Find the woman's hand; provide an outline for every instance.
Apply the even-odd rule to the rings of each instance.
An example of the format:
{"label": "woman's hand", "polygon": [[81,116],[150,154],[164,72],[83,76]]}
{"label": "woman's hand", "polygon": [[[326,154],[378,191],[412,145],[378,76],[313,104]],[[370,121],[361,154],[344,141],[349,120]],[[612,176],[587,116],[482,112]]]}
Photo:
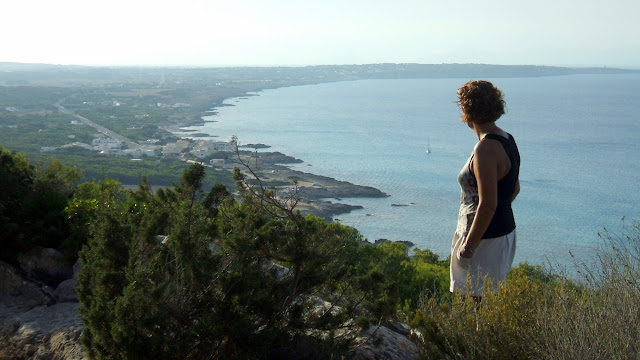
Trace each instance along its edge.
{"label": "woman's hand", "polygon": [[459,257],[461,258],[465,258],[469,259],[473,257],[474,251],[475,250],[471,248],[465,244],[459,248]]}

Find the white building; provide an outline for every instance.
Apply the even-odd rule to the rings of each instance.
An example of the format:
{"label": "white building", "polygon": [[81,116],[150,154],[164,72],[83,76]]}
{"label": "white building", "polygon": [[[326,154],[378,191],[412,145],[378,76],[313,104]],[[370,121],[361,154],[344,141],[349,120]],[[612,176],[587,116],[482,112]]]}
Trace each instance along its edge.
{"label": "white building", "polygon": [[122,141],[120,140],[109,138],[97,138],[92,140],[92,145],[94,150],[98,150],[100,151],[105,150],[116,149],[120,149],[122,146]]}
{"label": "white building", "polygon": [[149,148],[142,148],[128,149],[124,150],[124,154],[133,157],[139,158],[144,156],[149,157],[154,157],[156,156],[155,149],[151,147],[147,147]]}
{"label": "white building", "polygon": [[88,144],[80,142],[72,142],[74,143],[67,144],[62,146],[62,148],[67,148],[75,146],[87,150],[92,150],[92,146]]}
{"label": "white building", "polygon": [[184,150],[188,149],[190,145],[188,141],[184,140],[178,140],[178,141],[174,143],[170,143],[164,146],[163,145],[162,151],[163,155],[168,155],[179,154],[183,152]]}
{"label": "white building", "polygon": [[210,155],[213,152],[208,149],[204,147],[200,147],[198,148],[194,148],[191,152],[193,155],[200,159],[204,158]]}
{"label": "white building", "polygon": [[198,142],[193,148],[191,152],[193,155],[199,158],[204,158],[210,155],[215,152],[225,152],[232,151],[232,147],[230,142],[214,141],[208,140],[204,140]]}
{"label": "white building", "polygon": [[126,153],[122,150],[117,148],[106,148],[108,149],[101,150],[100,153],[101,155],[116,156],[124,156],[125,154]]}

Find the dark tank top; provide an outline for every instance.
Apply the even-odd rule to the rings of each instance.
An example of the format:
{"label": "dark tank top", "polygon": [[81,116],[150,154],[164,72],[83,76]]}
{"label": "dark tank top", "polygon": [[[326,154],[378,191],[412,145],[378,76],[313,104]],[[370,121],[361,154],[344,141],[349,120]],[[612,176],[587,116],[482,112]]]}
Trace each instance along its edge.
{"label": "dark tank top", "polygon": [[511,169],[502,179],[498,181],[498,199],[496,211],[485,233],[482,238],[493,238],[506,235],[512,232],[516,226],[514,217],[511,205],[519,175],[520,161],[520,157],[518,149],[514,139],[510,133],[508,139],[502,136],[494,134],[487,134],[485,138],[496,140],[501,143],[511,162]]}

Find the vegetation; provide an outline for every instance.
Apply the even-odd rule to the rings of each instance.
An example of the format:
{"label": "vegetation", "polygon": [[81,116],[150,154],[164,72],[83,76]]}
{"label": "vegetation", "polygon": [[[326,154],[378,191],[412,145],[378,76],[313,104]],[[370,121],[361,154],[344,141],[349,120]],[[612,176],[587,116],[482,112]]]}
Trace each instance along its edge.
{"label": "vegetation", "polygon": [[[224,185],[218,184],[209,191],[203,191],[204,167],[196,163],[188,168],[175,188],[153,191],[144,179],[136,191],[126,190],[116,180],[106,179],[74,185],[79,176],[76,169],[54,161],[42,170],[30,164],[24,156],[3,150],[4,184],[16,198],[3,199],[3,203],[27,208],[29,183],[46,184],[64,197],[56,203],[59,221],[53,224],[65,234],[43,233],[59,242],[34,241],[16,233],[2,232],[14,240],[12,254],[37,246],[58,247],[73,255],[79,252],[83,265],[78,290],[85,329],[82,340],[93,358],[152,356],[238,358],[253,358],[266,353],[276,356],[313,350],[335,355],[347,351],[355,336],[370,324],[397,317],[401,305],[414,303],[419,291],[397,284],[410,277],[415,281],[419,274],[414,264],[438,263],[437,256],[427,251],[413,261],[404,244],[367,245],[357,230],[310,215],[303,216],[295,210],[296,194],[285,200],[259,185],[259,179],[249,179],[237,169],[234,177],[241,192],[241,199],[233,198]],[[47,214],[32,212],[21,218],[45,219]],[[30,228],[14,225],[16,221],[5,221],[7,228]],[[434,286],[440,288],[446,277],[439,277]],[[12,213],[5,211],[2,215],[8,218]]]}
{"label": "vegetation", "polygon": [[96,130],[85,125],[75,125],[71,123],[72,117],[54,112],[50,112],[23,114],[17,114],[5,112],[0,112],[0,142],[8,148],[29,154],[39,153],[42,147],[58,147],[75,142],[80,142],[91,144],[92,140],[95,136]]}
{"label": "vegetation", "polygon": [[[144,157],[136,162],[128,158],[122,157],[95,157],[82,150],[69,150],[58,152],[56,156],[63,162],[70,163],[83,170],[85,181],[105,179],[113,179],[125,185],[137,184],[141,181],[142,177],[146,177],[148,183],[156,187],[171,187],[189,165],[185,162],[175,158],[164,158],[160,159]],[[231,171],[207,168],[207,176],[204,180],[206,186],[210,187],[219,182],[223,183],[228,186],[233,186]],[[43,155],[34,157],[38,159],[47,159]]]}
{"label": "vegetation", "polygon": [[507,283],[500,287],[497,293],[485,293],[480,304],[469,296],[457,294],[452,301],[439,301],[431,298],[417,311],[412,323],[420,335],[415,337],[420,343],[423,359],[636,359],[640,357],[640,325],[635,320],[640,312],[639,280],[640,276],[640,222],[636,222],[630,227],[623,226],[622,235],[602,234],[603,246],[597,251],[593,263],[576,264],[580,278],[573,281],[537,266],[522,264],[511,271]]}
{"label": "vegetation", "polygon": [[10,87],[0,87],[0,108],[13,107],[25,111],[55,110],[53,103],[72,94],[74,90],[66,87],[40,86],[12,86]]}
{"label": "vegetation", "polygon": [[[448,261],[425,249],[412,252],[400,242],[369,246],[355,229],[296,212],[297,196],[282,199],[268,189],[282,183],[262,183],[249,166],[235,172],[212,171],[174,159],[147,158],[134,162],[124,158],[102,157],[77,147],[62,147],[73,142],[91,143],[96,131],[57,109],[58,104],[136,141],[171,139],[166,127],[202,122],[201,115],[226,99],[267,88],[311,83],[372,78],[531,76],[621,71],[614,69],[578,69],[447,64],[441,65],[392,64],[287,68],[170,69],[158,68],[98,68],[0,64],[0,127],[0,215],[0,260],[16,265],[16,255],[39,245],[63,250],[70,264],[80,256],[83,266],[78,290],[85,329],[82,339],[92,358],[326,358],[346,355],[355,336],[365,327],[391,319],[410,321],[424,359],[585,359],[640,358],[638,314],[640,238],[638,222],[624,228],[621,236],[603,233],[603,245],[592,264],[578,264],[579,279],[571,280],[552,271],[524,263],[515,268],[496,294],[486,293],[480,305],[468,296],[448,294]],[[20,358],[23,345],[1,338],[0,357]],[[53,157],[40,151],[42,147],[56,147]],[[121,185],[141,183],[136,191]],[[170,106],[182,102],[191,106]],[[229,193],[236,186],[238,196]]]}
{"label": "vegetation", "polygon": [[[14,263],[16,254],[36,246],[64,248],[64,240],[70,235],[68,224],[65,219],[64,209],[75,192],[76,184],[81,176],[77,168],[63,165],[60,161],[54,159],[34,167],[23,155],[0,148],[0,205],[0,245],[3,249],[0,256],[0,260]],[[66,249],[73,253],[79,249]]]}
{"label": "vegetation", "polygon": [[326,348],[327,353],[344,351],[358,332],[372,322],[392,317],[395,313],[394,298],[384,290],[385,275],[378,271],[360,271],[368,267],[362,260],[361,238],[356,230],[310,215],[303,217],[291,207],[274,196],[269,192],[256,193],[238,170],[234,176],[243,195],[240,202],[231,197],[224,186],[218,185],[208,192],[202,191],[204,168],[195,163],[184,172],[180,184],[173,190],[160,190],[154,194],[144,182],[137,191],[128,194],[111,182],[106,181],[88,185],[85,192],[99,201],[83,200],[77,208],[90,208],[93,215],[84,220],[89,227],[87,244],[80,253],[83,266],[80,276],[79,294],[82,318],[86,325],[82,340],[93,358],[111,358],[167,357],[174,358],[254,358],[267,353],[284,354],[299,350],[292,346],[300,339],[315,343],[316,350]]}
{"label": "vegetation", "polygon": [[108,105],[101,104],[89,106],[82,106],[76,113],[97,123],[117,133],[126,137],[135,142],[141,142],[151,139],[156,139],[161,140],[161,144],[166,143],[166,139],[170,138],[175,141],[176,137],[164,130],[159,129],[158,124],[168,124],[168,117],[176,111],[169,111],[160,108],[154,105],[149,105],[142,107],[119,103],[115,107],[110,100]]}
{"label": "vegetation", "polygon": [[[73,262],[78,253],[83,264],[78,290],[85,329],[81,338],[91,358],[247,358],[304,356],[310,358],[346,357],[355,337],[368,326],[391,318],[410,322],[423,359],[628,359],[640,357],[639,325],[634,320],[640,312],[640,223],[624,224],[621,234],[601,233],[603,243],[592,263],[576,264],[579,278],[572,280],[558,272],[524,263],[513,269],[497,293],[484,293],[481,304],[469,296],[448,294],[448,261],[427,250],[415,250],[412,255],[402,243],[367,244],[355,229],[295,211],[298,197],[277,198],[244,163],[233,173],[239,195],[234,197],[223,184],[205,187],[206,170],[197,163],[185,169],[177,186],[153,190],[144,178],[136,191],[125,189],[118,181],[106,178],[77,185],[81,175],[78,169],[56,160],[31,164],[24,155],[0,148],[0,203],[0,242],[3,262],[13,262],[17,253],[38,246],[61,248]],[[0,351],[20,354],[19,349],[2,339]]]}
{"label": "vegetation", "polygon": [[[90,144],[95,135],[95,129],[85,125],[72,124],[69,116],[55,113],[29,114],[24,115],[0,112],[0,142],[7,148],[26,154],[35,162],[43,162],[51,161],[52,153],[40,151],[41,147],[58,147],[53,154],[55,158],[66,164],[71,164],[82,170],[83,180],[110,178],[115,179],[124,184],[138,184],[144,174],[150,183],[156,186],[172,186],[172,182],[179,178],[181,173],[188,165],[176,158],[150,158],[144,157],[139,161],[134,162],[125,157],[117,157],[101,156],[96,153],[75,146],[63,148],[59,147],[75,142],[82,142]],[[232,186],[231,173],[227,171],[211,171],[206,180],[208,185],[212,185],[218,182],[223,182],[228,186]]]}

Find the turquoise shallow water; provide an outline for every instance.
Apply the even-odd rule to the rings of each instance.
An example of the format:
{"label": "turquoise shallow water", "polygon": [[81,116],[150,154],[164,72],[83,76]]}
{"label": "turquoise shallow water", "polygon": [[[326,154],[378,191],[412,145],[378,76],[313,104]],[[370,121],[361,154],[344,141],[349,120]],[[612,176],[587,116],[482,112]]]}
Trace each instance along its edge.
{"label": "turquoise shallow water", "polygon": [[[419,248],[429,248],[444,256],[448,254],[456,220],[460,193],[456,180],[457,175],[477,140],[472,132],[460,121],[455,99],[456,89],[469,79],[412,79],[408,80],[372,80],[332,83],[267,90],[246,98],[229,99],[216,115],[205,117],[206,125],[192,128],[223,140],[237,134],[241,143],[266,143],[272,149],[304,160],[297,169],[378,188],[391,196],[383,199],[341,199],[345,202],[364,206],[363,210],[337,216],[342,223],[356,227],[370,240],[381,238],[413,241]],[[522,157],[521,180],[522,192],[514,204],[518,235],[517,262],[545,263],[549,258],[566,265],[571,261],[569,250],[580,259],[586,258],[599,242],[597,234],[605,227],[614,231],[620,230],[622,216],[637,218],[640,207],[639,177],[640,127],[640,75],[575,75],[555,77],[488,79],[504,90],[508,111],[498,124],[516,137]],[[411,206],[390,206],[399,203],[416,203]],[[425,153],[428,141],[432,153]]]}

